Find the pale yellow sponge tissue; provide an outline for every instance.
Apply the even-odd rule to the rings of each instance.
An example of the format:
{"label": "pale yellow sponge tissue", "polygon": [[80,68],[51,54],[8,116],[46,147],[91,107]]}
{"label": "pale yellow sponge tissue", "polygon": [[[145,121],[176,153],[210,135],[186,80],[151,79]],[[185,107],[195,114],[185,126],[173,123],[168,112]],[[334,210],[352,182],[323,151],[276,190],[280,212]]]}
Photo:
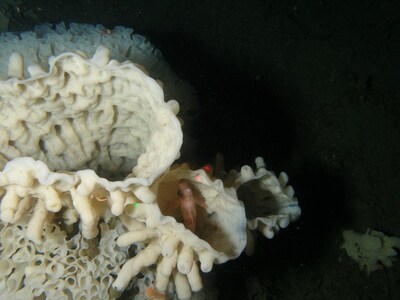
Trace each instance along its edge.
{"label": "pale yellow sponge tissue", "polygon": [[344,230],[343,233],[344,242],[342,247],[351,258],[357,262],[361,269],[366,270],[368,274],[376,270],[380,269],[381,265],[387,267],[391,267],[397,253],[395,248],[400,249],[400,238],[396,237],[389,237],[380,232],[369,229],[363,234],[359,233],[353,230]]}
{"label": "pale yellow sponge tissue", "polygon": [[175,115],[178,110],[176,101],[170,104],[164,102],[163,91],[156,81],[149,77],[131,61],[121,63],[110,59],[110,54],[107,48],[100,46],[92,57],[88,59],[76,53],[68,52],[49,59],[49,69],[47,73],[36,72],[37,68],[27,68],[35,71],[27,78],[14,77],[23,71],[23,61],[17,60],[21,56],[15,53],[10,57],[10,79],[0,81],[0,98],[2,105],[0,119],[0,167],[4,167],[6,162],[18,157],[28,156],[43,161],[51,171],[92,169],[100,176],[117,177],[128,175],[137,180],[124,181],[125,186],[136,182],[142,185],[149,185],[159,176],[164,173],[178,156],[182,141],[181,125]]}
{"label": "pale yellow sponge tissue", "polygon": [[127,193],[134,191],[142,201],[154,201],[154,195],[146,187],[167,170],[178,156],[182,142],[182,128],[175,114],[180,110],[176,101],[164,102],[163,91],[157,82],[148,76],[132,62],[127,61],[122,63],[110,59],[110,50],[101,45],[90,59],[81,53],[66,52],[49,58],[48,72],[43,71],[41,65],[31,65],[26,68],[29,77],[24,79],[24,57],[16,52],[9,57],[8,80],[0,80],[0,97],[1,105],[0,126],[0,191],[3,195],[0,210],[0,217],[3,222],[14,223],[31,211],[31,218],[27,228],[27,237],[36,243],[41,243],[42,230],[46,219],[50,219],[64,207],[65,222],[71,224],[79,220],[83,236],[90,239],[98,235],[98,220],[106,214],[118,216],[123,213]]}

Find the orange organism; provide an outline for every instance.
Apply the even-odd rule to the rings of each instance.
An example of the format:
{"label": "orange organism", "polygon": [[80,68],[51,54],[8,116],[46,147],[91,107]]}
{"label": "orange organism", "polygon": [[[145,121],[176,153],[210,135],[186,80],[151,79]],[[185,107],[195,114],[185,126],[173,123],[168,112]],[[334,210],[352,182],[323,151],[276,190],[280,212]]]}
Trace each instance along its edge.
{"label": "orange organism", "polygon": [[151,300],[166,300],[166,295],[162,293],[161,293],[154,287],[147,287],[145,294],[146,298],[146,299]]}
{"label": "orange organism", "polygon": [[177,183],[177,191],[178,197],[170,199],[166,206],[162,209],[162,213],[165,215],[173,216],[179,220],[177,212],[176,212],[179,207],[180,209],[180,214],[182,218],[182,222],[187,229],[195,233],[196,227],[197,213],[197,209],[196,204],[205,209],[207,209],[207,205],[202,195],[195,191],[193,186],[190,180],[182,178]]}
{"label": "orange organism", "polygon": [[197,211],[196,204],[205,209],[207,208],[204,198],[200,195],[196,195],[193,190],[193,187],[189,180],[185,179],[180,179],[177,184],[178,188],[178,198],[173,199],[168,205],[164,213],[167,215],[172,215],[175,210],[179,207],[182,215],[183,222],[186,228],[194,233],[195,233],[196,227]]}

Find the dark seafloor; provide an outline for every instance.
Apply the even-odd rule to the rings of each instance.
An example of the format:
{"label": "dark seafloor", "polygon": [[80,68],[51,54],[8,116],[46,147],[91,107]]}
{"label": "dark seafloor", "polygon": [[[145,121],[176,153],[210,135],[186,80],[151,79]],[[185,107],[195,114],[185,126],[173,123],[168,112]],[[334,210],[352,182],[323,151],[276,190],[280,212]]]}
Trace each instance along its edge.
{"label": "dark seafloor", "polygon": [[184,153],[183,159],[194,157],[199,164],[210,162],[218,151],[224,153],[227,169],[253,163],[255,156],[264,156],[268,169],[288,173],[302,209],[302,217],[269,241],[259,235],[255,254],[249,258],[244,254],[238,259],[214,268],[212,286],[218,290],[220,299],[400,299],[400,262],[396,261],[391,268],[383,268],[368,275],[341,249],[343,229],[354,229],[363,233],[368,227],[400,238],[400,87],[400,1],[308,1],[300,0],[208,1],[50,0],[0,0],[0,31],[24,31],[43,23],[71,22],[101,24],[109,28],[119,25],[133,28],[150,39],[181,78],[188,80],[196,89],[200,105],[200,117],[195,125],[193,153]]}

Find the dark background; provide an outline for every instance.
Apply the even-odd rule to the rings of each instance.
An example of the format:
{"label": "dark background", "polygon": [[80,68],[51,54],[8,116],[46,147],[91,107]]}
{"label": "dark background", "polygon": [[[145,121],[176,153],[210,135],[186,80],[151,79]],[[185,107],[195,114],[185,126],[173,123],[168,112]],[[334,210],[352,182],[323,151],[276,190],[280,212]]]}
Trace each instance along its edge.
{"label": "dark background", "polygon": [[288,172],[302,210],[302,217],[269,241],[259,235],[255,254],[249,258],[244,255],[236,260],[214,268],[213,286],[219,290],[220,299],[400,299],[400,265],[397,261],[392,268],[383,268],[368,275],[340,249],[342,229],[354,229],[363,233],[368,227],[400,238],[400,174],[400,126],[399,122],[400,108],[400,1],[289,1],[285,0],[223,1],[208,1],[48,0],[0,0],[0,31],[30,30],[35,24],[69,22],[101,24],[109,28],[119,25],[130,27],[149,38],[180,77],[190,82],[196,90],[200,104],[200,117],[193,132],[195,156],[200,164],[212,161],[216,152],[224,153],[227,169],[253,163],[255,156],[263,156],[269,169]]}

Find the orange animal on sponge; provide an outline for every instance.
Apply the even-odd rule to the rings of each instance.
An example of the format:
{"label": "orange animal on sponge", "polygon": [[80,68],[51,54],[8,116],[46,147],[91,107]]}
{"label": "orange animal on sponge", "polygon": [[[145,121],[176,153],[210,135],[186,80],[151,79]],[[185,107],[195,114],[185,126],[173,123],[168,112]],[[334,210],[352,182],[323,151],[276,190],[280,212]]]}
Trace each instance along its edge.
{"label": "orange animal on sponge", "polygon": [[197,197],[194,195],[192,186],[188,180],[184,179],[180,179],[178,182],[178,189],[179,203],[183,219],[184,224],[186,228],[194,233],[196,229],[196,219],[197,217],[196,204],[204,208],[207,208],[205,201],[202,197]]}

